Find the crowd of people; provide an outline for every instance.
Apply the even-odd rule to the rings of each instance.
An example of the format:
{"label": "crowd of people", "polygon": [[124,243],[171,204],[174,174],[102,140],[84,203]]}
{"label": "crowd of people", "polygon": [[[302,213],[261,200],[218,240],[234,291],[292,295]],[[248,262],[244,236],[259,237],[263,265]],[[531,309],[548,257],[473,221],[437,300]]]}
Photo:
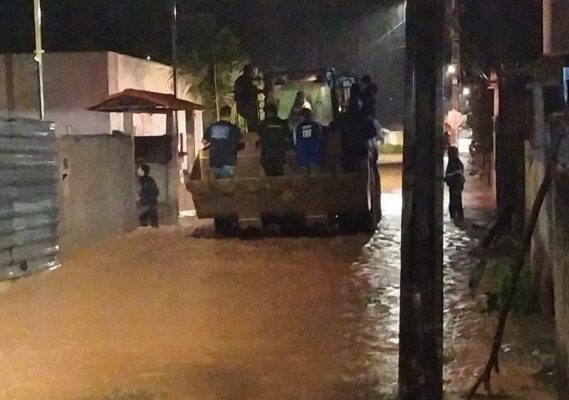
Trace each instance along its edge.
{"label": "crowd of people", "polygon": [[[330,132],[339,133],[341,138],[341,166],[344,173],[360,172],[371,155],[372,165],[376,165],[379,157],[379,142],[384,140],[383,130],[376,116],[376,97],[378,89],[369,76],[365,75],[352,85],[347,109],[326,127],[314,120],[311,103],[303,91],[298,92],[291,108],[288,120],[279,118],[277,105],[270,103],[265,106],[265,120],[259,121],[257,110],[257,100],[258,90],[254,84],[255,68],[246,65],[242,76],[235,82],[235,95],[237,111],[245,120],[249,130],[257,133],[261,150],[260,163],[267,177],[283,176],[287,160],[287,151],[295,150],[296,173],[318,174],[322,169]],[[209,150],[210,169],[215,179],[229,179],[234,177],[237,161],[237,152],[241,147],[243,135],[240,128],[231,122],[232,111],[230,107],[225,106],[220,109],[220,120],[207,128],[204,134],[203,143]],[[449,159],[445,177],[450,192],[449,211],[452,219],[463,219],[462,194],[465,180],[463,163],[460,161],[458,149],[449,145],[448,152]],[[156,209],[159,191],[147,165],[141,165],[138,170],[140,181],[139,205],[142,209],[140,216],[140,225],[158,227],[158,215]],[[377,168],[372,168],[378,183],[380,178]]]}
{"label": "crowd of people", "polygon": [[[360,83],[356,82],[351,89],[349,104],[346,111],[342,113],[327,127],[323,126],[313,118],[312,105],[304,92],[298,91],[290,111],[288,121],[279,118],[276,104],[265,105],[265,119],[259,122],[257,111],[257,100],[258,90],[254,83],[255,69],[248,65],[235,83],[235,98],[238,112],[245,120],[249,131],[258,133],[261,150],[260,163],[268,177],[284,175],[287,150],[295,150],[296,173],[318,173],[322,169],[330,132],[338,132],[341,137],[341,158],[342,170],[347,173],[359,171],[371,152],[377,163],[378,153],[378,141],[383,140],[382,129],[375,115],[377,87],[368,75],[363,76]],[[228,106],[220,109],[220,120],[209,127],[204,134],[203,145],[210,147],[210,167],[215,179],[230,178],[234,176],[237,152],[242,136],[240,129],[230,122],[231,110]]]}

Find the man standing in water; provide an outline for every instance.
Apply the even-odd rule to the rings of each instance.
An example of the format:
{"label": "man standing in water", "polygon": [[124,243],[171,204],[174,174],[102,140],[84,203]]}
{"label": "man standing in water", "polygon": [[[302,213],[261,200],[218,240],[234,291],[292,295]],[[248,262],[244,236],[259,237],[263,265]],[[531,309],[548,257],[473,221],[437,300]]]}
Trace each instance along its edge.
{"label": "man standing in water", "polygon": [[229,179],[234,176],[237,158],[237,152],[239,143],[241,142],[242,136],[240,129],[235,125],[230,122],[231,114],[231,107],[225,106],[220,109],[220,121],[215,123],[208,128],[204,134],[204,138],[202,142],[205,146],[210,146],[209,158],[210,162],[210,167],[215,179]]}
{"label": "man standing in water", "polygon": [[142,211],[139,217],[141,226],[147,226],[150,224],[153,228],[158,228],[158,214],[156,208],[158,202],[159,190],[154,179],[149,175],[150,169],[148,165],[143,164],[136,170],[140,180],[139,203],[142,208]]}
{"label": "man standing in water", "polygon": [[257,132],[259,120],[258,113],[258,98],[257,98],[259,91],[254,83],[256,73],[254,67],[248,64],[244,67],[243,74],[235,81],[234,92],[235,100],[238,114],[246,120],[247,128],[248,132]]}
{"label": "man standing in water", "polygon": [[453,220],[459,221],[464,218],[462,199],[462,192],[464,188],[465,180],[464,171],[464,167],[459,157],[459,151],[457,147],[451,146],[448,151],[448,163],[445,176],[445,181],[449,189],[449,209],[450,215]]}

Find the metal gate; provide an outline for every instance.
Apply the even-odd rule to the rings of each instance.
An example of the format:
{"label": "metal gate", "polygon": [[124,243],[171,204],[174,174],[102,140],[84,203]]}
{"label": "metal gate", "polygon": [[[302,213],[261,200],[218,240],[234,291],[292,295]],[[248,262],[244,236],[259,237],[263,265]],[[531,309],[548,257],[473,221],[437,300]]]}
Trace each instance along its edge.
{"label": "metal gate", "polygon": [[0,119],[0,280],[13,279],[38,271],[59,267],[57,237],[58,207],[57,185],[58,168],[54,127],[52,123],[28,119]]}

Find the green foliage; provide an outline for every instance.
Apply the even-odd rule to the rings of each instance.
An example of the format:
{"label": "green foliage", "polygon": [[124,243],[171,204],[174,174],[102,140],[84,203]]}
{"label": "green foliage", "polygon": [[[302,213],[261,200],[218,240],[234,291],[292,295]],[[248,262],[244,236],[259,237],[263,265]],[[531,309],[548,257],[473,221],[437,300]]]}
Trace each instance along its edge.
{"label": "green foliage", "polygon": [[455,361],[457,356],[456,351],[452,346],[450,346],[446,345],[443,351],[442,361],[444,366],[446,366],[450,364]]}
{"label": "green foliage", "polygon": [[[471,289],[475,290],[484,285],[485,292],[487,296],[487,312],[500,311],[504,306],[512,286],[512,271],[511,264],[498,261],[481,261],[476,267],[471,275],[470,284]],[[512,315],[519,318],[525,316],[533,315],[539,310],[535,278],[533,273],[530,267],[526,265],[522,270],[512,305]]]}
{"label": "green foliage", "polygon": [[469,287],[472,291],[476,291],[480,286],[483,280],[486,273],[486,268],[488,264],[488,260],[482,259],[484,260],[480,260],[471,273],[469,283]]}
{"label": "green foliage", "polygon": [[201,101],[205,107],[205,114],[204,119],[207,124],[216,119],[216,84],[217,86],[217,95],[220,107],[226,105],[233,106],[233,84],[249,60],[241,49],[240,41],[229,28],[223,28],[217,31],[211,29],[208,24],[204,22],[204,29],[188,34],[186,43],[180,44],[178,66],[178,74],[187,84],[186,90],[193,96]]}
{"label": "green foliage", "polygon": [[383,154],[402,154],[403,152],[403,146],[401,145],[393,145],[385,143],[380,144],[380,153]]}
{"label": "green foliage", "polygon": [[[521,273],[512,307],[512,314],[516,317],[521,317],[535,314],[539,311],[537,293],[535,289],[535,281],[534,274],[528,266],[525,266]],[[500,308],[502,307],[508,294],[510,293],[512,281],[512,275],[511,268],[507,268],[507,273],[498,288],[498,296]]]}

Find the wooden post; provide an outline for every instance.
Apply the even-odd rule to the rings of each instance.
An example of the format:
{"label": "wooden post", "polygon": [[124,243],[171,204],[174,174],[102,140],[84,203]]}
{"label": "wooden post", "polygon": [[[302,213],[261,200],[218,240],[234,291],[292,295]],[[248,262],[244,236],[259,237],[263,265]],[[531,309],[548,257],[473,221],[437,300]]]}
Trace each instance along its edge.
{"label": "wooden post", "polygon": [[442,318],[443,310],[442,239],[443,234],[442,217],[443,188],[442,179],[443,168],[442,155],[442,58],[444,23],[444,0],[408,0],[406,12],[407,46],[405,129],[403,187],[401,294],[399,389],[401,400],[442,400],[442,344],[443,337]]}

